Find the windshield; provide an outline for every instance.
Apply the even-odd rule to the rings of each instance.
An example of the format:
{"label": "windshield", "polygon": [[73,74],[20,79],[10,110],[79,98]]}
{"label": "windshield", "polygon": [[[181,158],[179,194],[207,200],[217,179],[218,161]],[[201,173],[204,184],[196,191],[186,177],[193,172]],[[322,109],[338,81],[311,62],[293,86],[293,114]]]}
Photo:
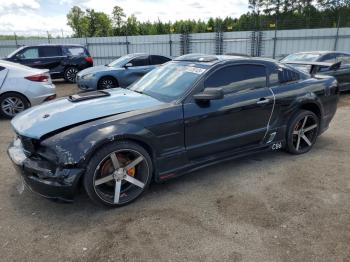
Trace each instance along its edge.
{"label": "windshield", "polygon": [[113,67],[121,67],[125,65],[125,64],[129,62],[129,60],[134,56],[130,55],[127,55],[123,56],[113,61],[106,66]]}
{"label": "windshield", "polygon": [[163,66],[161,66],[153,70],[138,81],[128,87],[130,90],[148,95],[162,101],[169,102],[177,100],[189,90],[200,76],[202,74],[205,72],[205,68],[198,67],[191,65],[187,65],[176,63],[168,63]]}
{"label": "windshield", "polygon": [[301,61],[308,62],[313,62],[317,61],[320,56],[320,54],[310,53],[301,53],[297,54],[291,54],[286,57],[283,60],[282,58],[282,62],[303,62]]}

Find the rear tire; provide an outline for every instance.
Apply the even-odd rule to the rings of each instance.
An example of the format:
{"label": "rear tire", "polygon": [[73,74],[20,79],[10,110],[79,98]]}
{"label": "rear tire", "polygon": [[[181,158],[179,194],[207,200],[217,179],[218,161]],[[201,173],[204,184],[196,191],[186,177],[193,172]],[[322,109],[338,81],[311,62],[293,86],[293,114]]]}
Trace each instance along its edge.
{"label": "rear tire", "polygon": [[318,116],[312,112],[305,110],[301,110],[294,115],[291,120],[288,127],[287,140],[287,144],[286,149],[289,153],[298,155],[303,154],[311,150],[317,139],[319,133],[319,129],[320,121]]}
{"label": "rear tire", "polygon": [[18,93],[7,93],[1,96],[0,97],[0,116],[5,117],[3,118],[11,119],[19,113],[25,110],[30,107],[30,104],[26,97]]}
{"label": "rear tire", "polygon": [[76,82],[76,78],[79,71],[78,68],[74,67],[69,67],[65,69],[64,73],[64,77],[65,81],[70,83],[74,83]]}
{"label": "rear tire", "polygon": [[91,159],[87,167],[83,182],[86,191],[91,200],[98,204],[110,207],[119,207],[129,204],[141,196],[147,189],[150,183],[152,176],[152,162],[150,156],[144,148],[135,143],[127,141],[119,141],[107,145],[98,150]]}
{"label": "rear tire", "polygon": [[97,86],[98,90],[101,90],[115,88],[119,86],[118,83],[118,81],[113,77],[109,77],[109,76],[107,77],[103,77],[98,81],[98,85]]}

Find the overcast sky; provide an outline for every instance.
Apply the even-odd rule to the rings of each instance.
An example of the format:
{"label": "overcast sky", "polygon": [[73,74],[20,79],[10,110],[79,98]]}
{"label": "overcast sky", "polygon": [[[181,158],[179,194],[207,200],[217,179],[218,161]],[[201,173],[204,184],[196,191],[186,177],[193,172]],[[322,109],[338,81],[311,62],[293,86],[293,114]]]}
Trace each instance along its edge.
{"label": "overcast sky", "polygon": [[47,29],[53,35],[61,34],[61,29],[65,35],[71,34],[71,29],[67,26],[66,15],[72,6],[77,5],[84,9],[89,8],[93,8],[97,11],[102,11],[110,15],[115,4],[123,8],[127,15],[135,14],[139,20],[144,21],[149,20],[155,22],[158,18],[163,21],[174,21],[180,19],[201,19],[205,20],[211,17],[225,17],[227,16],[238,17],[243,13],[247,12],[247,4],[248,0],[0,0],[0,34],[12,34],[15,32],[20,35],[43,35]]}

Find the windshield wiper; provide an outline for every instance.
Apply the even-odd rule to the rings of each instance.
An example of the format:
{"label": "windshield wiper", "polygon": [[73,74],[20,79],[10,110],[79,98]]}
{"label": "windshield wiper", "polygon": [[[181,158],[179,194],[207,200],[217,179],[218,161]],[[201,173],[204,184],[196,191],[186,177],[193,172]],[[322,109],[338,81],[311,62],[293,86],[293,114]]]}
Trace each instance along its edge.
{"label": "windshield wiper", "polygon": [[131,91],[141,94],[144,94],[142,91],[134,90]]}

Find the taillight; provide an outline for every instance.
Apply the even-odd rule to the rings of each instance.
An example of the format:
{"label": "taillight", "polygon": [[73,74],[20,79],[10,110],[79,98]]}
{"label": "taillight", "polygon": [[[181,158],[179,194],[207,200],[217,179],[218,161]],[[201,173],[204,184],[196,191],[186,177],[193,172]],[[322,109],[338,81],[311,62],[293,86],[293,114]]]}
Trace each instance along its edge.
{"label": "taillight", "polygon": [[35,75],[24,77],[28,80],[38,82],[48,82],[49,80],[49,75],[45,74],[38,74],[36,75]]}
{"label": "taillight", "polygon": [[91,63],[92,65],[93,61],[93,58],[90,56],[88,56],[84,58],[86,62]]}

